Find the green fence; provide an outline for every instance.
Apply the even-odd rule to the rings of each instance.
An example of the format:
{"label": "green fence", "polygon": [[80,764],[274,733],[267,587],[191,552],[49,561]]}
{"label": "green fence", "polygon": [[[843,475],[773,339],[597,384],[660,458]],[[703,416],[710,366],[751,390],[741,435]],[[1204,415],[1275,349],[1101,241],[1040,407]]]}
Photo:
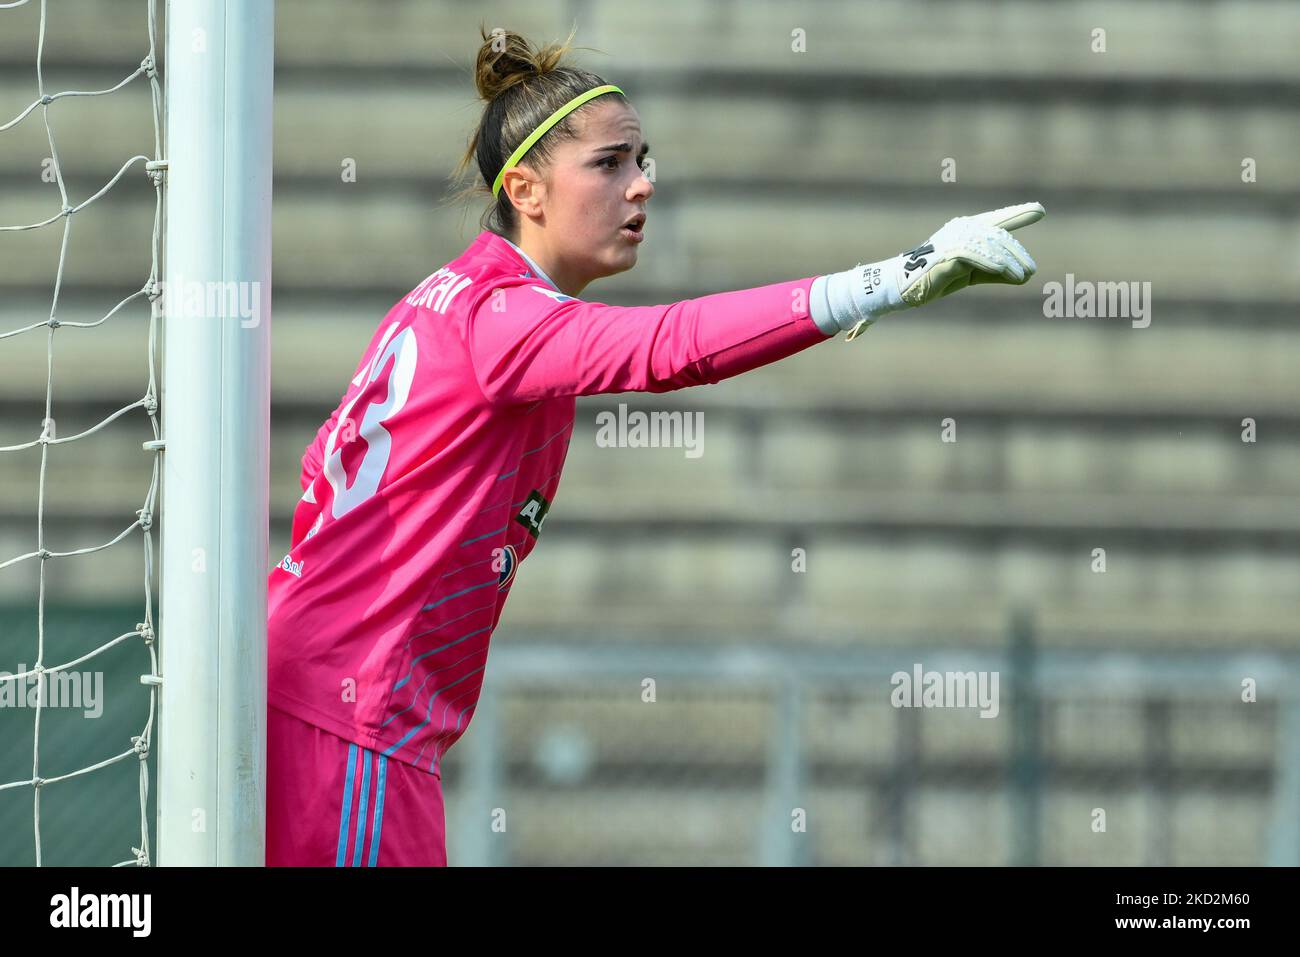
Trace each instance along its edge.
{"label": "green fence", "polygon": [[[150,691],[139,679],[151,672],[149,651],[140,637],[128,639],[75,666],[58,688],[50,684],[40,716],[38,777],[57,778],[132,750],[134,737],[143,734],[149,717]],[[133,755],[84,774],[41,786],[39,805],[41,860],[42,865],[109,865],[133,860],[141,839],[140,759]],[[143,604],[45,608],[43,666],[72,661],[134,628],[144,618]],[[32,781],[36,734],[35,683],[22,687],[14,679],[0,684],[0,785]],[[36,864],[36,804],[33,786],[29,783],[0,790],[0,865],[20,866]],[[13,674],[34,666],[38,644],[36,601],[30,607],[0,606],[0,670]],[[152,848],[154,827],[155,759],[149,755],[146,816]]]}

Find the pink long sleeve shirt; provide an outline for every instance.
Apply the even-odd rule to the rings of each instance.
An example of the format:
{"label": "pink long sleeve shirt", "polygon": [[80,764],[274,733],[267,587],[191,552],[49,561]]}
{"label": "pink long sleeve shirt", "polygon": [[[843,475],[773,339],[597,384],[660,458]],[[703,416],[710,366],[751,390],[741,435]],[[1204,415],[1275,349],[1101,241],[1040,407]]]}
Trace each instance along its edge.
{"label": "pink long sleeve shirt", "polygon": [[491,637],[520,564],[531,554],[554,500],[575,420],[575,396],[630,391],[661,392],[720,381],[827,340],[808,314],[809,289],[814,277],[654,306],[616,307],[563,295],[510,241],[484,230],[459,257],[426,278],[392,308],[377,328],[337,409],[323,425],[302,459],[303,495],[293,514],[290,552],[269,572],[269,704],[348,740],[440,775],[440,758],[466,730],[478,699]]}

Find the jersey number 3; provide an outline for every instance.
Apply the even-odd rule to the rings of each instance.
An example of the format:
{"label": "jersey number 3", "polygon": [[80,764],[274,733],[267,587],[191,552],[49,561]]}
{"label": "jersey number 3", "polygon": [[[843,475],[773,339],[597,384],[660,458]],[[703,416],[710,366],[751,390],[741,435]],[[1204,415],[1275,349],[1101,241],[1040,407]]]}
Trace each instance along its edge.
{"label": "jersey number 3", "polygon": [[[332,516],[337,519],[373,495],[388,465],[392,446],[391,436],[383,423],[397,413],[406,403],[416,367],[417,345],[413,330],[409,327],[394,335],[397,324],[388,329],[368,367],[360,372],[352,383],[363,387],[343,410],[325,446],[323,471],[333,491]],[[342,449],[338,447],[339,432],[349,422],[366,448],[351,485],[342,462]],[[358,430],[353,419],[354,408],[367,393],[373,398],[377,391],[367,387],[386,371],[387,380],[386,399],[383,403],[369,402]]]}

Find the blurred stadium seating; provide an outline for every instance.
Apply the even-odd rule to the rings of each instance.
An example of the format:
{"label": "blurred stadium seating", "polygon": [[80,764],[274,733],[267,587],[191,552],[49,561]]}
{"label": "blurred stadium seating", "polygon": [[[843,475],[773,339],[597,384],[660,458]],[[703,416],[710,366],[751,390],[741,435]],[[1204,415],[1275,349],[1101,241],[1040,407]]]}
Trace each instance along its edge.
{"label": "blurred stadium seating", "polygon": [[[481,19],[540,40],[562,38],[576,19],[583,64],[627,90],[654,150],[657,186],[637,269],[589,287],[583,298],[618,304],[659,303],[833,271],[897,253],[955,215],[1037,199],[1049,217],[1024,235],[1041,271],[1027,288],[978,290],[715,386],[672,393],[581,398],[565,474],[538,552],[522,569],[494,642],[483,707],[445,765],[451,863],[1204,864],[1300,863],[1300,589],[1300,274],[1294,253],[1300,220],[1300,5],[1252,0],[1056,4],[1006,3],[790,3],[516,4],[278,0],[276,53],[271,563],[286,551],[302,450],[334,407],[376,322],[410,287],[473,240],[481,207],[442,206],[449,175],[478,117],[469,70]],[[106,540],[128,524],[148,484],[144,416],[50,454],[46,532],[61,548]],[[95,319],[146,278],[153,189],[137,175],[73,225],[61,316]],[[142,393],[146,308],[93,330],[60,330],[52,377],[60,432],[80,430]],[[145,86],[108,97],[63,101],[50,110],[72,196],[87,197],[152,140]],[[67,0],[52,13],[45,62],[51,88],[100,88],[134,67],[142,33],[135,3]],[[47,569],[46,595],[75,648],[142,594],[139,540]],[[954,670],[1002,669],[1001,719],[891,708],[889,673],[947,661]],[[60,236],[50,229],[0,238],[0,331],[47,314]],[[1044,317],[1040,282],[1079,279],[1152,282],[1152,324]],[[31,439],[44,415],[45,335],[0,342],[0,445]],[[704,413],[704,451],[596,447],[594,416],[619,406]],[[0,223],[51,216],[54,187],[39,182],[45,127],[32,120],[0,137]],[[33,548],[39,450],[0,457],[0,560]],[[32,561],[0,572],[0,669],[33,660],[36,566]],[[18,10],[0,33],[0,123],[33,98],[34,18]],[[111,840],[100,811],[66,811],[59,855],[121,859],[132,819],[133,769],[117,769],[127,837]],[[0,864],[30,862],[31,792],[0,792]],[[0,713],[0,781],[30,774],[30,716]],[[85,729],[48,742],[51,765],[85,759]],[[790,808],[807,808],[809,833],[790,835]],[[115,680],[134,685],[140,662],[124,656]],[[1242,678],[1259,680],[1259,703],[1240,702]],[[506,835],[487,831],[495,807],[508,812]],[[1257,420],[1259,442],[1242,443],[1242,418]],[[940,183],[940,163],[956,159],[958,182]],[[1257,160],[1258,182],[1242,183],[1242,158]],[[1107,573],[1091,571],[1093,548],[1107,549]],[[1096,807],[1107,809],[1107,834],[1089,828]],[[1096,27],[1107,30],[1107,53],[1089,49]],[[806,550],[807,572],[791,571],[792,549]],[[790,51],[794,29],[806,30],[807,53]],[[657,702],[641,701],[645,677],[656,679]],[[939,441],[949,416],[959,441]]]}

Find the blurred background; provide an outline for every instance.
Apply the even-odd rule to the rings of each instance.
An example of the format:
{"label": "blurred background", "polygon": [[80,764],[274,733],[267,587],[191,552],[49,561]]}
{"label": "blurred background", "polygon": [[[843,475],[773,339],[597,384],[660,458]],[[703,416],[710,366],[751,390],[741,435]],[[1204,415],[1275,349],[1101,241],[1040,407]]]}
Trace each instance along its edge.
{"label": "blurred background", "polygon": [[[480,22],[551,42],[578,26],[576,61],[626,90],[652,146],[656,188],[636,269],[588,287],[584,299],[649,305],[846,269],[914,246],[952,216],[1037,200],[1049,216],[1021,235],[1040,267],[1027,287],[976,289],[718,385],[672,393],[581,398],[565,474],[540,550],[520,572],[494,642],[482,699],[468,732],[443,762],[451,864],[1300,865],[1300,194],[1300,5],[1260,0],[922,2],[486,3],[278,0],[276,40],[271,564],[286,552],[302,451],[337,403],[377,322],[407,290],[474,240],[483,206],[448,205],[449,176],[480,116],[471,75]],[[0,454],[0,562],[36,549],[38,505],[50,550],[106,543],[129,528],[150,487],[149,417],[138,407],[86,439],[49,448],[41,504],[41,448]],[[59,436],[78,433],[142,396],[148,379],[148,303],[139,298],[95,329],[39,329],[0,340],[0,447],[39,436],[49,380]],[[60,319],[94,322],[148,278],[155,191],[138,162],[108,193],[74,218],[61,274]],[[144,533],[137,527],[110,548],[45,563],[44,663],[81,656],[144,621]],[[43,863],[117,863],[141,843],[139,761],[134,757],[41,789]],[[47,91],[106,89],[133,72],[149,49],[144,0],[64,0],[49,7],[42,64]],[[150,652],[137,637],[84,665],[104,674],[103,715],[43,711],[39,774],[52,778],[127,751],[148,720]],[[150,89],[140,76],[113,95],[56,100],[47,113],[73,204],[98,192],[132,155],[153,153]],[[40,230],[0,233],[0,333],[47,319],[60,264],[61,222]],[[0,135],[0,225],[34,223],[59,213],[58,186],[41,178],[52,152],[40,109]],[[999,675],[999,713],[891,706],[891,674],[916,667]],[[619,408],[703,412],[703,450],[598,447],[596,415]],[[1151,283],[1151,323],[1047,316],[1043,284],[1074,280]],[[0,567],[0,670],[15,672],[37,660],[38,560]],[[39,2],[0,11],[0,126],[35,100]],[[29,783],[0,790],[0,864],[34,864],[33,792]],[[0,786],[33,777],[34,709],[0,706]]]}

